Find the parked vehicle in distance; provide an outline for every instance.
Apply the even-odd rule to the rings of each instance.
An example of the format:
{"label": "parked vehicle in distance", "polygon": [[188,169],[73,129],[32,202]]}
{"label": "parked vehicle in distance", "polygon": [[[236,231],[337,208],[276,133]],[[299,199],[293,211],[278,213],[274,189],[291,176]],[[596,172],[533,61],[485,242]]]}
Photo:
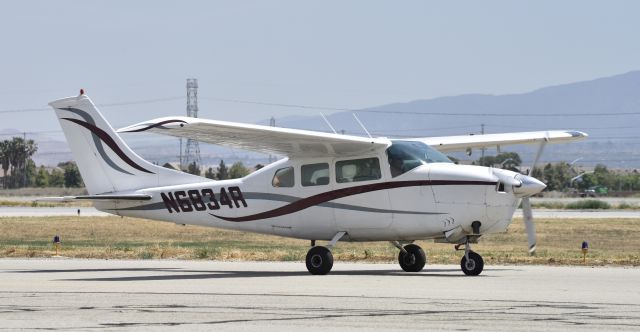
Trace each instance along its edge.
{"label": "parked vehicle in distance", "polygon": [[608,188],[604,186],[592,186],[587,189],[582,193],[581,193],[580,197],[598,197],[607,196],[608,194]]}

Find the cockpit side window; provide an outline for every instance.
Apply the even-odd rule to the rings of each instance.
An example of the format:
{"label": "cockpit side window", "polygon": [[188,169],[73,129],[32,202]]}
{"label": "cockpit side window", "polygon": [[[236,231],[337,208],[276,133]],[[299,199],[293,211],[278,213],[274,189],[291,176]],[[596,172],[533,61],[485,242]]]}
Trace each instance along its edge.
{"label": "cockpit side window", "polygon": [[421,142],[415,141],[393,141],[391,146],[386,150],[392,177],[395,177],[405,173],[421,165],[429,163],[439,163],[437,162],[452,163],[445,155]]}
{"label": "cockpit side window", "polygon": [[276,171],[272,180],[272,187],[294,187],[294,167],[287,167],[285,168],[281,168]]}

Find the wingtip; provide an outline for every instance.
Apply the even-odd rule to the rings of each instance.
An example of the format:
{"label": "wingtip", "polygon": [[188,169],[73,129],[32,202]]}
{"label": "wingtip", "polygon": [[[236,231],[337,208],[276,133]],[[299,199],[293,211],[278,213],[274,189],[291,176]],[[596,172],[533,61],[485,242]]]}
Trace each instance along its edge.
{"label": "wingtip", "polygon": [[587,138],[589,135],[586,133],[581,131],[577,131],[571,130],[573,131],[568,131],[566,132],[572,136],[572,137],[579,138]]}

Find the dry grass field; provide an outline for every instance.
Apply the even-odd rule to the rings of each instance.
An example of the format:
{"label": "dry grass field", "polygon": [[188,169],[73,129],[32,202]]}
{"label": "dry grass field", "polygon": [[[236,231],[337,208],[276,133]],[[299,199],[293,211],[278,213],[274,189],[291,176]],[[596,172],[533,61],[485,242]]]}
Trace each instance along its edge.
{"label": "dry grass field", "polygon": [[[308,247],[308,241],[191,226],[179,226],[174,224],[129,218],[109,217],[49,217],[45,218],[22,217],[18,218],[0,218],[0,257],[48,257],[54,255],[51,240],[57,232],[62,238],[61,256],[87,258],[180,259],[247,260],[260,261],[303,261]],[[587,265],[617,265],[640,266],[640,219],[561,219],[555,220],[541,219],[536,221],[538,233],[538,254],[530,258],[526,252],[527,243],[522,220],[514,220],[507,233],[484,236],[473,248],[484,256],[486,264],[562,264],[577,265],[582,264],[581,244],[584,239],[590,243]],[[339,243],[334,250],[334,258],[339,261],[395,262],[398,250],[386,242],[371,243]],[[453,250],[453,245],[439,244],[428,241],[418,241],[427,252],[428,262],[437,263],[458,264],[462,253]]]}

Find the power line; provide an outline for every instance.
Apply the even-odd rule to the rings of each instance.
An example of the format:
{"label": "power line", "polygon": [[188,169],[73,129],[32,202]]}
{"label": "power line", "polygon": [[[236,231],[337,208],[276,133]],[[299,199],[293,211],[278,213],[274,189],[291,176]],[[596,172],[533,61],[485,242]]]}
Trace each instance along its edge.
{"label": "power line", "polygon": [[294,104],[274,103],[265,102],[257,101],[253,101],[233,99],[219,98],[200,98],[202,99],[214,101],[233,103],[248,104],[260,105],[265,106],[270,106],[292,108],[308,109],[319,110],[347,111],[360,111],[359,109],[355,109],[334,107],[317,106],[307,105]]}
{"label": "power line", "polygon": [[[544,130],[567,130],[567,127],[557,128],[551,128],[545,127],[541,128],[539,125],[535,126],[504,125],[502,124],[488,124],[488,126],[496,128],[506,128],[521,129]],[[592,127],[576,126],[581,130],[597,130],[620,129],[638,129],[638,126],[598,126]]]}
{"label": "power line", "polygon": [[423,115],[432,116],[468,116],[475,117],[479,116],[494,117],[552,117],[573,116],[596,117],[622,116],[629,115],[640,115],[640,112],[589,113],[560,113],[556,112],[552,113],[522,114],[498,113],[481,113],[459,112],[430,112],[408,111],[393,111],[375,110],[320,106],[296,104],[274,103],[267,102],[236,99],[216,98],[201,98],[208,100],[233,103],[249,104],[293,108],[324,110],[344,111],[370,113],[391,114]]}
{"label": "power line", "polygon": [[[113,107],[133,105],[146,104],[163,102],[177,100],[184,100],[184,97],[180,96],[181,97],[174,97],[160,98],[140,100],[129,101],[112,103],[99,104],[95,106],[102,107]],[[36,112],[51,111],[51,107],[45,107],[41,108],[32,108],[16,109],[0,110],[0,114],[7,113],[17,113]]]}
{"label": "power line", "polygon": [[42,134],[51,133],[62,133],[62,130],[49,130],[45,131],[22,131],[14,133],[0,133],[0,136],[18,136],[26,133],[28,135]]}
{"label": "power line", "polygon": [[170,101],[179,100],[183,100],[186,98],[183,96],[174,96],[172,97],[160,98],[140,100],[134,101],[129,101],[113,103],[99,104],[96,106],[101,107],[111,107],[124,106],[142,104],[146,104],[163,102]]}
{"label": "power line", "polygon": [[640,115],[640,112],[627,112],[605,113],[542,113],[534,114],[530,113],[524,114],[494,113],[466,113],[462,112],[458,113],[448,112],[428,112],[406,111],[394,111],[372,110],[361,110],[358,112],[369,113],[391,114],[410,115],[437,116],[458,116],[462,117],[466,116],[473,117],[549,117],[578,116],[589,117],[604,117],[613,116],[636,115]]}
{"label": "power line", "polygon": [[4,110],[0,110],[0,113],[17,113],[36,112],[49,111],[52,109],[50,108],[28,108],[24,109],[14,109]]}
{"label": "power line", "polygon": [[[321,110],[342,111],[385,114],[411,115],[432,116],[479,117],[554,117],[571,116],[594,117],[633,116],[640,115],[640,112],[621,112],[599,113],[539,113],[535,114],[531,113],[523,114],[497,113],[481,113],[459,112],[430,112],[408,111],[394,111],[376,110],[360,109],[297,104],[275,103],[248,100],[221,98],[200,98],[207,100],[232,103],[250,104],[257,105],[279,107]],[[184,99],[184,97],[168,97],[166,98],[161,98],[104,104],[97,105],[101,107],[108,107],[121,106],[152,103]],[[24,109],[18,109],[0,110],[0,113],[35,112],[48,111],[50,108],[26,108]]]}

